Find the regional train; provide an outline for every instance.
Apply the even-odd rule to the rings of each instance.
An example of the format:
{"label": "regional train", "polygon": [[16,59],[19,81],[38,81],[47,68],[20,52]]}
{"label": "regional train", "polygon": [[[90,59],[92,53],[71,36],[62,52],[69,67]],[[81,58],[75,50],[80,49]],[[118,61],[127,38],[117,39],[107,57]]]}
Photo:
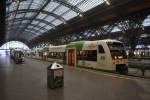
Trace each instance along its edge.
{"label": "regional train", "polygon": [[54,61],[64,63],[70,66],[74,66],[90,68],[103,70],[110,71],[115,71],[121,73],[127,73],[128,71],[128,66],[127,68],[128,62],[126,52],[122,42],[118,41],[119,40],[106,39],[105,40],[89,41],[82,41],[72,42],[66,45],[54,46],[49,46],[49,51],[48,58],[50,61]]}
{"label": "regional train", "polygon": [[24,60],[24,55],[22,51],[17,49],[13,49],[15,50],[11,50],[10,54],[11,58],[16,62],[14,63],[18,63],[16,64],[23,62]]}

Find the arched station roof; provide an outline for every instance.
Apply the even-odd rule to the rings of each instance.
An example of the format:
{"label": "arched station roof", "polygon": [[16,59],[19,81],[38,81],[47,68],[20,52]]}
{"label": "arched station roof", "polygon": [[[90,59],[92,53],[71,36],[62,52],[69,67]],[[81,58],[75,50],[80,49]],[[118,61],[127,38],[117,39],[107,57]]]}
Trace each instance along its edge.
{"label": "arched station roof", "polygon": [[36,37],[37,37],[51,30],[56,30],[58,26],[63,24],[67,24],[68,21],[74,18],[79,16],[80,17],[84,16],[84,13],[90,10],[95,7],[100,5],[104,3],[108,3],[107,0],[7,0],[6,4],[6,38],[7,40],[14,39],[18,40],[21,39],[28,41],[28,42]]}
{"label": "arched station roof", "polygon": [[[125,26],[138,20],[135,25],[140,26],[142,25],[140,23],[144,20],[143,24],[144,23],[148,21],[143,19],[145,19],[149,15],[150,9],[150,1],[148,0],[121,0],[123,1],[117,0],[6,0],[6,9],[6,14],[0,14],[0,18],[3,22],[0,23],[1,27],[0,28],[1,35],[0,39],[3,40],[4,36],[5,35],[7,41],[18,40],[24,42],[32,47],[37,45],[41,43],[52,42],[56,42],[58,41],[55,41],[62,37],[67,38],[74,35],[78,37],[82,33],[85,31],[99,28],[100,27],[101,31],[107,32],[107,33],[111,32],[120,31],[119,29],[124,29],[123,23]],[[1,26],[5,26],[4,22],[6,23],[6,32],[3,32],[5,28]],[[1,19],[1,15],[5,16],[5,20]],[[143,25],[150,26],[147,23]],[[110,27],[104,27],[108,25]],[[1,1],[5,1],[5,0],[1,0]],[[1,33],[5,33],[4,35]]]}

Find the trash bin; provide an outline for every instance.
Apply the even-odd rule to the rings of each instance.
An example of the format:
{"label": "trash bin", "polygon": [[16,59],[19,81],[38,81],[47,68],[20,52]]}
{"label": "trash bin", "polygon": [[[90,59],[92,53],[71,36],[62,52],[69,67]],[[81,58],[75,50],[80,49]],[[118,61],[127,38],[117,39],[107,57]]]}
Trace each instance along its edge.
{"label": "trash bin", "polygon": [[64,71],[63,66],[62,66],[59,64],[55,62],[56,63],[53,63],[49,66],[47,68],[47,84],[48,88],[53,88],[51,89],[58,87],[62,87],[64,82],[63,83],[64,77],[63,79],[64,73]]}

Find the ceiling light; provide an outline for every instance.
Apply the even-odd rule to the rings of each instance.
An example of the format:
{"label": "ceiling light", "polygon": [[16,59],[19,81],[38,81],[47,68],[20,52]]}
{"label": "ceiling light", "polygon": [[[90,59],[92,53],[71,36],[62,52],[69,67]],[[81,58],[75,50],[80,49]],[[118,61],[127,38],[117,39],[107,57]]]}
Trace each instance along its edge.
{"label": "ceiling light", "polygon": [[104,0],[107,5],[110,5],[110,2],[108,0]]}
{"label": "ceiling light", "polygon": [[83,14],[79,13],[77,14],[81,17],[83,17]]}

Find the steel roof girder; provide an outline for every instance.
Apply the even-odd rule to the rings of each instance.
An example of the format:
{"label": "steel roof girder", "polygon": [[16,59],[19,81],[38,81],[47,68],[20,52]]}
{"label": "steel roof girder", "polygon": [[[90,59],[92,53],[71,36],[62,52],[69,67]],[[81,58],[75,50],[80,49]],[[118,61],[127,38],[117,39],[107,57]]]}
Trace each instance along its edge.
{"label": "steel roof girder", "polygon": [[[46,14],[52,16],[57,19],[63,22],[66,22],[66,20],[62,17],[54,13],[43,10],[42,9],[41,13]],[[17,13],[17,14],[24,13],[32,12],[35,13],[39,11],[38,9],[20,9],[22,10],[18,10]],[[13,10],[15,11],[12,11],[6,14],[9,14],[15,12],[17,10]]]}
{"label": "steel roof girder", "polygon": [[50,0],[52,1],[63,5],[64,6],[65,6],[69,8],[78,14],[82,14],[82,11],[77,7],[73,5],[65,0]]}
{"label": "steel roof girder", "polygon": [[[39,21],[45,23],[45,24],[50,26],[54,28],[56,27],[56,26],[49,22],[42,19],[34,19],[34,21]],[[28,17],[30,18],[27,17],[25,18],[17,18],[17,21],[28,20],[32,20],[32,18]],[[9,20],[9,22],[13,21],[14,20]]]}
{"label": "steel roof girder", "polygon": [[[43,27],[42,27],[38,25],[36,27],[46,31],[49,31]],[[15,27],[13,26],[8,26],[8,28],[13,28]],[[18,26],[16,27],[14,28],[17,28],[20,24],[13,24]],[[30,24],[30,26],[35,26],[35,24]],[[25,24],[21,24],[22,25],[27,25]]]}

